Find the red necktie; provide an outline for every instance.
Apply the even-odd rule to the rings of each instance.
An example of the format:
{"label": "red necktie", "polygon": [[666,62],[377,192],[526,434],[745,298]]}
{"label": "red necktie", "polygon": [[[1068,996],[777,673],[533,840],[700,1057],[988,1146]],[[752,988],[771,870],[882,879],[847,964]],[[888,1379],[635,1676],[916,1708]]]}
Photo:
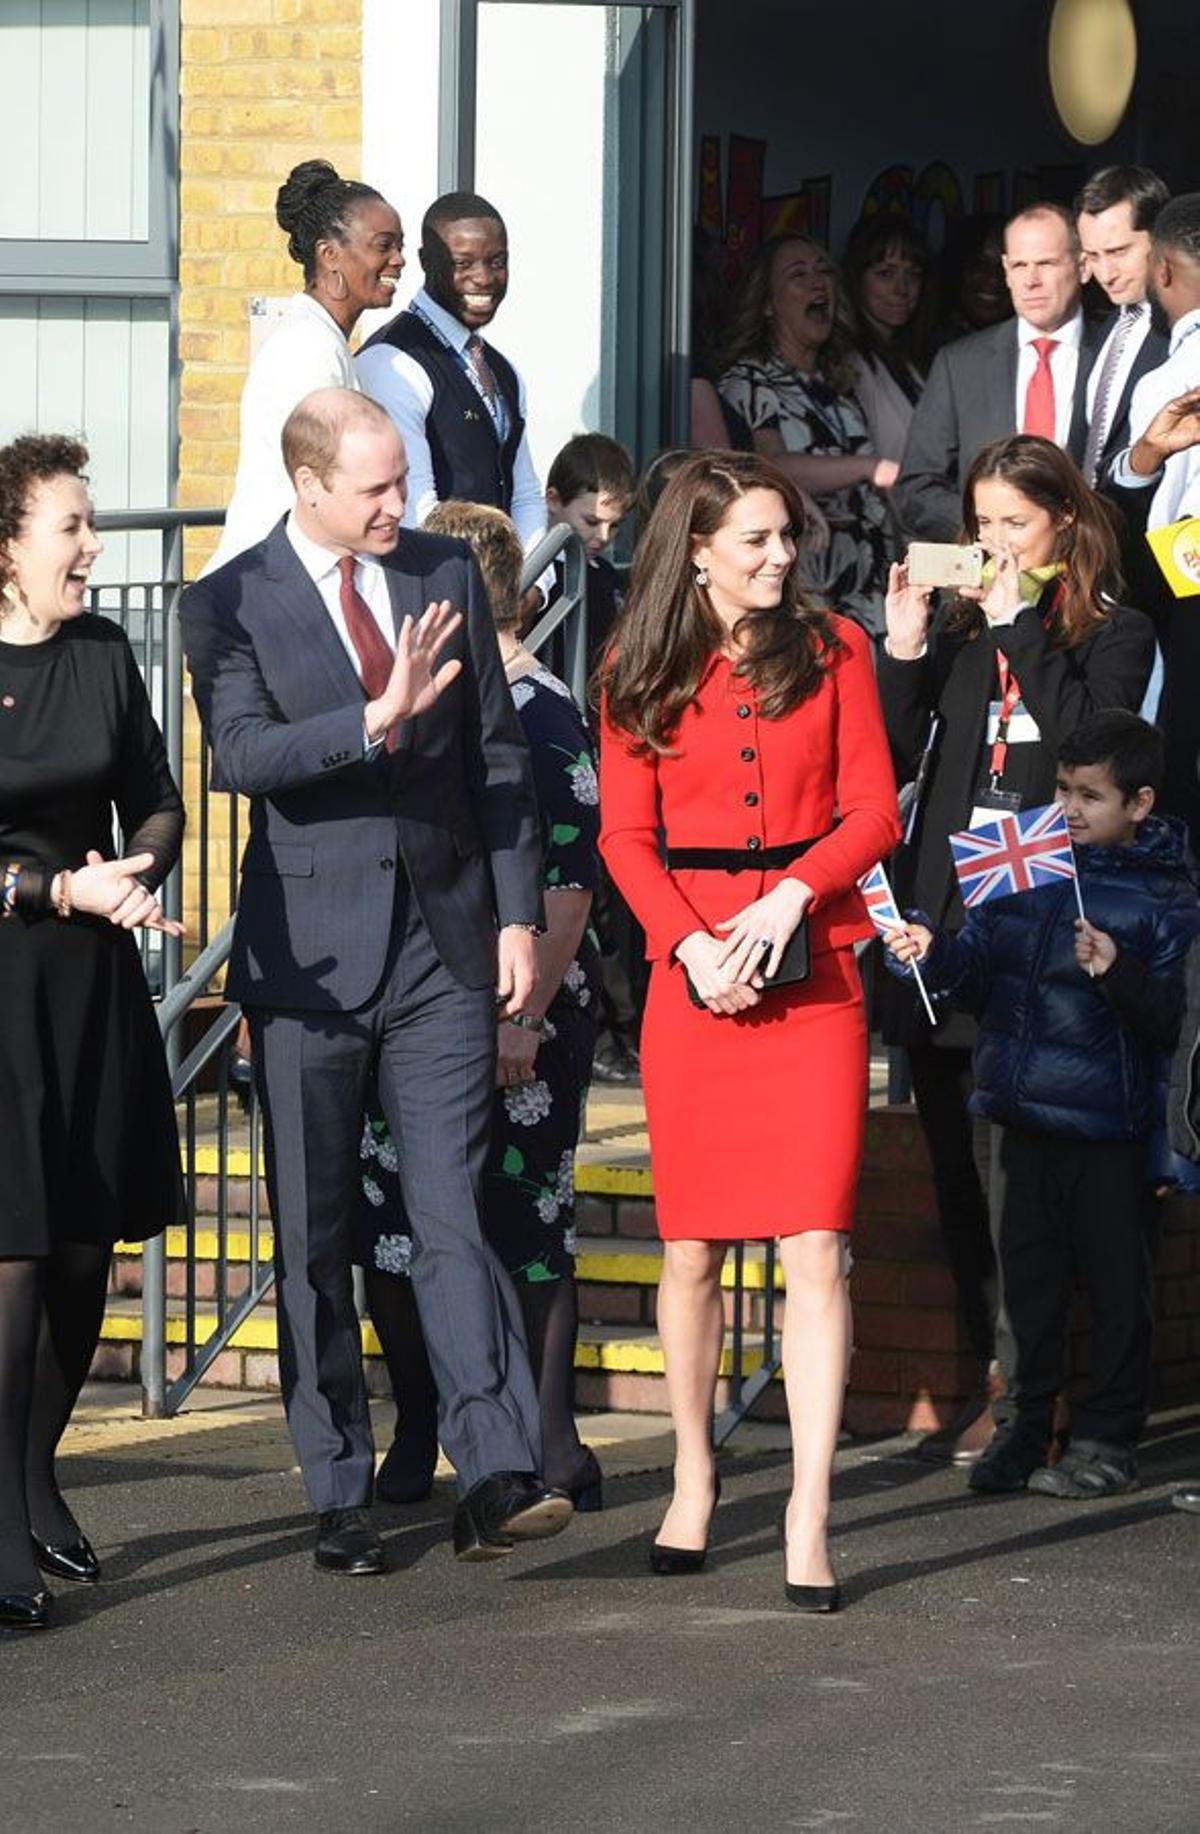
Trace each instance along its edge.
{"label": "red necktie", "polygon": [[[373,701],[381,696],[389,680],[394,660],[394,655],[369,608],[354,585],[355,558],[350,554],[339,558],[338,567],[341,578],[340,603],[350,637],[359,660],[361,679],[367,698]],[[387,750],[393,750],[396,736],[394,728],[387,733]]]}
{"label": "red necktie", "polygon": [[1029,384],[1026,396],[1022,432],[1054,441],[1056,436],[1056,415],[1054,383],[1050,360],[1051,352],[1057,347],[1057,340],[1040,336],[1032,340],[1032,346],[1037,354],[1037,364]]}

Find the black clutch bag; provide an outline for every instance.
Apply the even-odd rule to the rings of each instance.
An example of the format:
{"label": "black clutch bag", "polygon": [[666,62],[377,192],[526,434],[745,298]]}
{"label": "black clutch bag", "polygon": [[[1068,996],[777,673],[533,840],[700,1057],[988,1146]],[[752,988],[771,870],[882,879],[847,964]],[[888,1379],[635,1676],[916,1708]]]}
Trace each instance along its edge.
{"label": "black clutch bag", "polygon": [[[811,954],[807,916],[802,916],[785,947],[775,974],[764,978],[763,992],[795,985],[809,979],[811,972]],[[698,993],[685,967],[685,975],[690,1001],[698,1008],[709,1010],[705,1001]]]}

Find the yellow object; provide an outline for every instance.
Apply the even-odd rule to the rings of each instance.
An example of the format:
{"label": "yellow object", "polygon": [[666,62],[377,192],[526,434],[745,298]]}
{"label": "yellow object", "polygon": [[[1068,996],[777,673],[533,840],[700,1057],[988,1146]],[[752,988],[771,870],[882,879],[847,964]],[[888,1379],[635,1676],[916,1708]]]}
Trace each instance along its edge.
{"label": "yellow object", "polygon": [[1190,517],[1148,532],[1146,538],[1174,596],[1181,598],[1200,595],[1200,517]]}
{"label": "yellow object", "polygon": [[1096,146],[1108,139],[1120,124],[1132,92],[1137,66],[1137,29],[1130,0],[1055,0],[1049,26],[1047,48],[1048,77],[1055,107],[1067,132],[1081,145]]}

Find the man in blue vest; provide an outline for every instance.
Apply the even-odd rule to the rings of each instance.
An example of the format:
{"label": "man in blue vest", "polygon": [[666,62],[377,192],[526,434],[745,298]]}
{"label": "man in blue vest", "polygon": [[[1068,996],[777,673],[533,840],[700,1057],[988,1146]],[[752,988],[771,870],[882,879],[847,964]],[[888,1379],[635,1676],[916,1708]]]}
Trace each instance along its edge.
{"label": "man in blue vest", "polygon": [[387,410],[403,439],[409,462],[408,526],[420,527],[437,502],[452,498],[491,505],[509,513],[527,550],[546,527],[544,495],[531,458],[526,434],[525,388],[512,364],[483,337],[507,292],[509,259],[506,228],[495,207],[475,193],[453,192],[438,198],[425,214],[419,255],[426,282],[407,307],[368,341],[356,359],[361,387]]}

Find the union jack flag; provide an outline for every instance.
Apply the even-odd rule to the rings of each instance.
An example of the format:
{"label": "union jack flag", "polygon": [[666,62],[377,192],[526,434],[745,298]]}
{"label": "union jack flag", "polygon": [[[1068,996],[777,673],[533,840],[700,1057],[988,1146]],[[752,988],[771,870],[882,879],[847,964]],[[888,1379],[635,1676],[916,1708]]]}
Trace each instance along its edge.
{"label": "union jack flag", "polygon": [[866,904],[868,916],[881,936],[888,929],[902,926],[903,921],[882,864],[878,864],[858,880],[858,886]]}
{"label": "union jack flag", "polygon": [[955,832],[948,837],[965,908],[970,908],[996,897],[1025,892],[1063,879],[1076,880],[1076,867],[1064,812],[1058,804],[1052,804],[1012,814],[1003,814],[968,831]]}

